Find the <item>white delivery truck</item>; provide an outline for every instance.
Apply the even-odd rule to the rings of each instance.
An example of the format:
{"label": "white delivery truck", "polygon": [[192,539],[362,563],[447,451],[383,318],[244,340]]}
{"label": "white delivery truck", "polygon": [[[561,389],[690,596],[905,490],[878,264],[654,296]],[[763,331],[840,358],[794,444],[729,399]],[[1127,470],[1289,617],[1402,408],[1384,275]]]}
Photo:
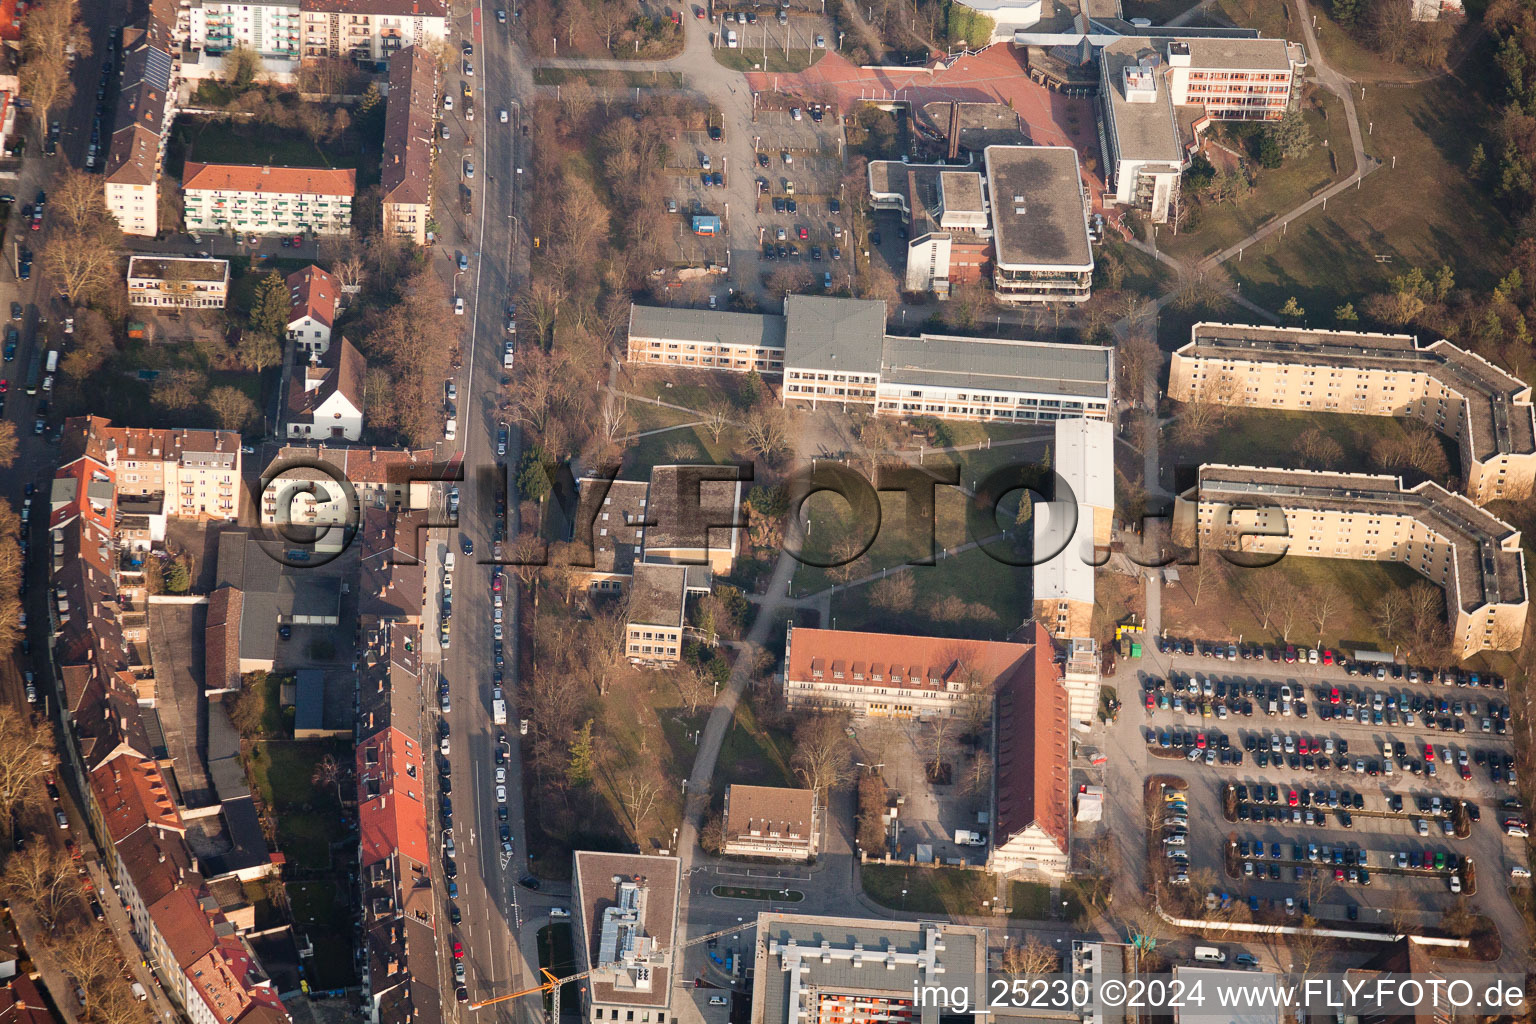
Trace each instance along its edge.
{"label": "white delivery truck", "polygon": [[1224,963],[1227,958],[1226,953],[1217,947],[1205,946],[1195,946],[1194,951],[1194,957],[1196,961],[1212,963]]}
{"label": "white delivery truck", "polygon": [[971,846],[984,846],[987,840],[985,834],[978,832],[960,829],[955,831],[955,844]]}
{"label": "white delivery truck", "polygon": [[492,706],[493,718],[493,723],[499,725],[505,725],[507,721],[506,704],[501,687],[494,687],[493,692]]}

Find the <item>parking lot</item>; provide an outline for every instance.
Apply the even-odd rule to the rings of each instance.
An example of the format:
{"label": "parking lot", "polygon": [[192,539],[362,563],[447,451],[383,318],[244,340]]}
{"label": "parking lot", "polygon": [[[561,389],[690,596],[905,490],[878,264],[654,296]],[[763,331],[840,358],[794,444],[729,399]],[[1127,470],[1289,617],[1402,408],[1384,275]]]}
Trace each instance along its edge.
{"label": "parking lot", "polygon": [[1434,924],[1455,896],[1481,890],[1480,908],[1496,917],[1513,911],[1506,900],[1489,895],[1526,876],[1522,840],[1528,827],[1508,732],[1509,712],[1501,679],[1341,658],[1334,652],[1211,645],[1203,658],[1199,646],[1159,640],[1162,650],[1133,672],[1142,705],[1142,716],[1130,715],[1146,753],[1142,776],[1159,773],[1183,777],[1181,823],[1162,828],[1152,849],[1167,866],[1166,878],[1205,879],[1255,913],[1308,914],[1323,920],[1391,920],[1399,927]]}

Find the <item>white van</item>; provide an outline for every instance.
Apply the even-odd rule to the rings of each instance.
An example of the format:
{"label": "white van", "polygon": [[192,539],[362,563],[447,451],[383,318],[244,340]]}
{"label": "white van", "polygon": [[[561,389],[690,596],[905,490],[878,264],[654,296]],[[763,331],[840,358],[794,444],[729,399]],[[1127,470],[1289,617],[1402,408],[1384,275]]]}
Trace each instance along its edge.
{"label": "white van", "polygon": [[456,556],[454,551],[449,550],[444,554],[443,561],[444,571],[451,574],[454,570]]}
{"label": "white van", "polygon": [[1194,959],[1201,962],[1216,963],[1224,963],[1227,958],[1226,953],[1217,947],[1205,946],[1195,946],[1194,951]]}
{"label": "white van", "polygon": [[737,33],[734,29],[726,30],[726,43],[728,48],[737,48],[739,44]]}

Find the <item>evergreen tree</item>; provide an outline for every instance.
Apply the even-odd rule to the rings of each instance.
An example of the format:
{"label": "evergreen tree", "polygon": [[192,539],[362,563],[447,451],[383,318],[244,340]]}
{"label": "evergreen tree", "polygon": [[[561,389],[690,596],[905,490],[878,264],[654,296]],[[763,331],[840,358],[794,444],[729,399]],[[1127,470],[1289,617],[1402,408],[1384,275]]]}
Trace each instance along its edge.
{"label": "evergreen tree", "polygon": [[1346,303],[1334,309],[1334,316],[1337,321],[1343,323],[1353,323],[1358,321],[1359,317],[1352,303]]}
{"label": "evergreen tree", "polygon": [[1332,16],[1337,23],[1347,29],[1353,28],[1358,20],[1360,12],[1360,0],[1332,0],[1331,7]]}
{"label": "evergreen tree", "polygon": [[592,731],[592,720],[588,719],[578,732],[570,745],[569,780],[574,786],[586,786],[591,784],[595,776],[595,750]]}
{"label": "evergreen tree", "polygon": [[285,336],[291,305],[287,286],[283,277],[273,270],[258,281],[250,313],[251,327],[258,332],[275,338]]}
{"label": "evergreen tree", "polygon": [[1299,319],[1305,316],[1305,309],[1299,305],[1298,299],[1294,296],[1290,296],[1278,312],[1283,317],[1287,317],[1295,319]]}
{"label": "evergreen tree", "polygon": [[739,397],[743,406],[750,407],[754,405],[762,398],[765,389],[762,379],[755,369],[751,369],[742,377],[739,388]]}

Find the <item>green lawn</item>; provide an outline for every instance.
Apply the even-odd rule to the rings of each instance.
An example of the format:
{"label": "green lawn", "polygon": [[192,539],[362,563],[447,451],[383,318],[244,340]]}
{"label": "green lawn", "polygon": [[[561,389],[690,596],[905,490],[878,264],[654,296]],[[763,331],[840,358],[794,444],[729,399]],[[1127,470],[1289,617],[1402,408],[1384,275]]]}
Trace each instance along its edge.
{"label": "green lawn", "polygon": [[1059,897],[1060,905],[1052,907],[1051,887],[1044,883],[1019,881],[1011,883],[1010,892],[1011,908],[1009,918],[1032,920],[1077,920],[1083,915],[1083,908],[1075,892],[1068,888],[1062,888]]}
{"label": "green lawn", "polygon": [[[723,783],[784,787],[797,785],[789,763],[793,753],[793,740],[788,730],[770,729],[758,721],[749,702],[738,702],[731,728],[724,739],[718,760]],[[723,801],[723,785],[719,794]]]}
{"label": "green lawn", "polygon": [[787,59],[782,45],[777,49],[770,45],[766,50],[758,46],[742,49],[715,47],[712,51],[717,62],[726,67],[740,72],[759,71],[771,73],[793,73],[803,71],[818,62],[827,51],[822,49],[807,50],[803,47],[790,49]]}
{"label": "green lawn", "polygon": [[267,128],[254,121],[229,122],[183,119],[177,122],[173,139],[183,147],[184,159],[210,163],[261,164],[302,167],[352,167],[356,165],[341,148],[328,146],[323,150],[301,133]]}
{"label": "green lawn", "polygon": [[[1289,468],[1324,468],[1308,466],[1292,449],[1292,441],[1305,430],[1314,426],[1339,443],[1345,454],[1341,462],[1326,469],[1348,472],[1367,473],[1397,472],[1382,469],[1370,460],[1371,447],[1380,440],[1403,437],[1410,420],[1392,417],[1257,409],[1234,409],[1224,425],[1212,431],[1211,436],[1200,445],[1182,445],[1165,437],[1163,455],[1166,464],[1194,465],[1212,463]],[[1453,481],[1460,479],[1459,451],[1454,442],[1437,434],[1447,455]],[[1405,472],[1404,476],[1416,483],[1421,477]]]}
{"label": "green lawn", "polygon": [[1430,273],[1444,263],[1454,267],[1457,287],[1488,288],[1502,275],[1510,225],[1487,196],[1467,179],[1465,168],[1477,134],[1467,127],[1485,122],[1489,113],[1472,91],[1453,81],[1409,87],[1370,86],[1360,107],[1360,119],[1373,129],[1367,148],[1389,164],[1367,176],[1359,189],[1349,189],[1329,202],[1327,211],[1316,210],[1289,226],[1286,236],[1273,236],[1226,265],[1247,298],[1275,310],[1294,294],[1314,327],[1332,326],[1332,310],[1346,301],[1358,304],[1366,294],[1385,289],[1391,278],[1417,266]]}
{"label": "green lawn", "polygon": [[344,765],[351,757],[349,746],[336,741],[262,741],[253,747],[249,756],[255,788],[265,805],[271,808],[278,822],[278,846],[288,858],[300,867],[321,870],[331,867],[330,844],[336,837],[336,824],[342,814],[335,786],[318,787],[310,781],[316,764],[328,753]]}
{"label": "green lawn", "polygon": [[803,901],[805,895],[797,890],[784,890],[721,885],[714,887],[711,891],[714,896],[721,898],[787,903],[797,903]]}
{"label": "green lawn", "polygon": [[[909,611],[895,613],[870,606],[868,585],[840,592],[831,599],[831,615],[835,628],[1001,640],[1031,617],[1031,569],[1027,566],[1010,566],[998,561],[982,550],[974,549],[940,560],[933,566],[919,566],[904,570],[914,575],[915,599]],[[946,598],[958,598],[959,604]]]}
{"label": "green lawn", "polygon": [[867,864],[861,868],[863,890],[874,901],[892,909],[951,916],[972,916],[988,912],[982,902],[995,899],[995,884],[992,876],[982,871],[932,867]]}
{"label": "green lawn", "polygon": [[626,406],[627,412],[634,425],[634,432],[638,433],[675,426],[696,421],[700,417],[693,413],[645,403],[632,401]]}
{"label": "green lawn", "polygon": [[[1286,160],[1280,168],[1260,171],[1250,195],[1236,203],[1220,204],[1203,202],[1197,231],[1159,232],[1159,246],[1170,254],[1183,259],[1200,259],[1226,248],[1278,216],[1298,206],[1353,171],[1353,161],[1342,104],[1330,93],[1304,108],[1304,116],[1318,143],[1304,156]],[[1335,168],[1331,155],[1336,154],[1339,166]],[[1329,146],[1321,145],[1323,139],[1329,140]]]}
{"label": "green lawn", "polygon": [[717,442],[703,426],[681,426],[676,429],[633,439],[626,443],[623,454],[623,470],[621,474],[625,479],[648,479],[653,466],[681,463],[695,464],[704,463],[721,465],[735,462],[735,452],[740,451],[739,432],[734,428],[728,428]]}

